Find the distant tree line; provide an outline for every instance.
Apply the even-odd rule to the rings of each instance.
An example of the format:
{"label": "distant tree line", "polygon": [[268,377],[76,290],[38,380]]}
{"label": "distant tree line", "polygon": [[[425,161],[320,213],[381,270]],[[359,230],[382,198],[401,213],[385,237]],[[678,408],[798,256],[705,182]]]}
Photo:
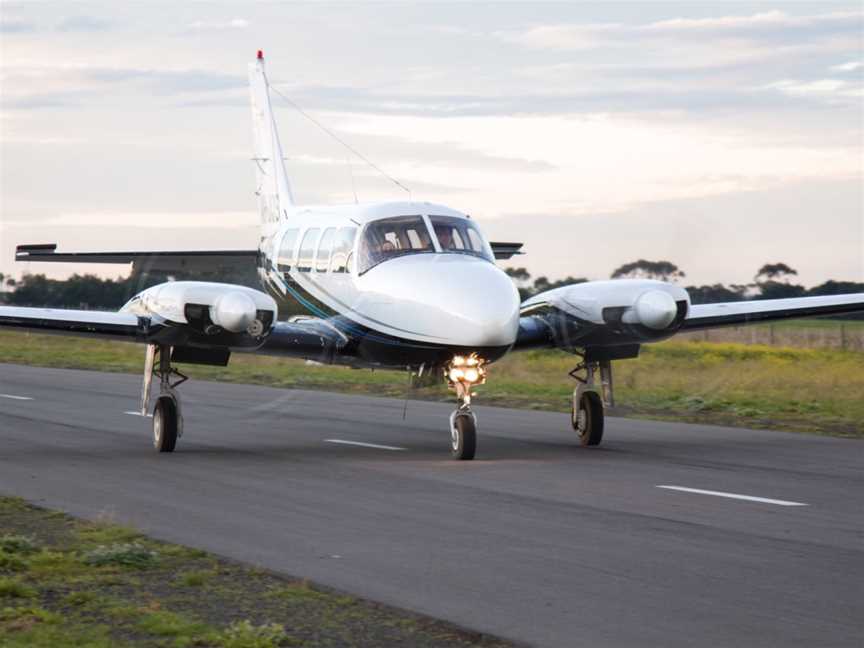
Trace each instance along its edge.
{"label": "distant tree line", "polygon": [[253,265],[249,270],[235,271],[227,270],[195,275],[185,273],[133,272],[128,278],[106,279],[90,274],[74,274],[66,280],[49,279],[43,274],[26,274],[17,281],[0,273],[0,288],[5,284],[7,291],[0,294],[0,299],[11,305],[93,309],[117,309],[139,292],[149,287],[172,280],[204,280],[238,284],[258,288],[257,271]]}
{"label": "distant tree line", "polygon": [[[242,269],[226,269],[201,275],[178,273],[134,272],[127,278],[103,279],[94,275],[72,275],[68,280],[52,280],[41,274],[27,274],[17,281],[0,273],[0,288],[6,286],[6,293],[0,291],[0,299],[11,305],[98,309],[116,309],[145,288],[170,280],[194,279],[238,284],[258,288],[257,269],[253,266]],[[830,280],[809,289],[792,281],[799,274],[790,266],[780,262],[764,264],[755,274],[752,282],[746,284],[685,286],[694,304],[864,292],[864,283]],[[678,282],[686,277],[685,272],[669,261],[652,261],[640,259],[621,266],[612,272],[611,278],[639,278]],[[587,278],[570,276],[557,280],[552,280],[545,276],[532,277],[525,267],[505,269],[518,288],[523,300],[533,295],[566,285],[587,282]],[[289,312],[299,312],[299,305],[285,304]]]}
{"label": "distant tree line", "polygon": [[[751,283],[726,285],[719,283],[711,285],[685,286],[693,304],[713,303],[809,296],[817,296],[864,292],[864,283],[830,280],[809,289],[792,281],[798,274],[796,270],[784,263],[767,263],[758,269]],[[621,266],[612,272],[611,278],[639,278],[679,282],[687,276],[677,265],[668,261],[652,261],[640,259]],[[588,281],[585,277],[567,277],[559,281],[550,281],[545,275],[533,279],[525,267],[506,269],[516,284],[523,299],[544,291],[570,284]]]}

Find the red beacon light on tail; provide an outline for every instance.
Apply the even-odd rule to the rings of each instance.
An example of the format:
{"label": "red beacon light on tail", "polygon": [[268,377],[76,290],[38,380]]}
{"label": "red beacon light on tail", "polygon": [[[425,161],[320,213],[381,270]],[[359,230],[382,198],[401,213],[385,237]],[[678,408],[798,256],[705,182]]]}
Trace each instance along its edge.
{"label": "red beacon light on tail", "polygon": [[260,48],[257,52],[257,59],[262,60],[263,60],[264,56],[263,55],[263,50],[260,50]]}

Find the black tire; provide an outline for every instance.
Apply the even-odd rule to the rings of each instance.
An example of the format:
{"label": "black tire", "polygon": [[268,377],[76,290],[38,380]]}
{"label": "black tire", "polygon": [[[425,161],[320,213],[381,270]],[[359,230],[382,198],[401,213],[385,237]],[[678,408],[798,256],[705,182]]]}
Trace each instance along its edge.
{"label": "black tire", "polygon": [[584,446],[596,446],[602,442],[604,427],[604,409],[602,401],[598,393],[591,391],[585,391],[580,395],[578,411],[575,407],[571,407],[571,424],[573,428],[579,435],[580,444]]}
{"label": "black tire", "polygon": [[157,400],[154,410],[153,421],[153,439],[154,447],[157,452],[173,452],[176,446],[178,430],[178,415],[177,406],[173,398],[166,396],[160,396]]}
{"label": "black tire", "polygon": [[451,443],[451,453],[452,457],[458,460],[471,460],[475,457],[477,441],[475,418],[468,414],[460,414],[455,417]]}

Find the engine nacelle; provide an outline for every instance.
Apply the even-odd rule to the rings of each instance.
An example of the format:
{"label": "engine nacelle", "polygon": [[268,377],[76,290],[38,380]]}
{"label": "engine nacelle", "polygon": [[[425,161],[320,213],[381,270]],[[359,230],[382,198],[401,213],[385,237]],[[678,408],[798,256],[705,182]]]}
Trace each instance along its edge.
{"label": "engine nacelle", "polygon": [[541,293],[526,300],[522,306],[522,315],[542,314],[562,347],[593,345],[626,344],[654,341],[669,337],[677,331],[686,316],[690,303],[687,291],[676,285],[660,281],[624,279],[573,284]]}
{"label": "engine nacelle", "polygon": [[160,284],[142,291],[121,308],[121,312],[128,312],[147,317],[164,326],[166,336],[173,337],[165,343],[249,348],[262,345],[277,318],[277,305],[269,295],[248,287],[223,283],[188,281],[177,281]]}

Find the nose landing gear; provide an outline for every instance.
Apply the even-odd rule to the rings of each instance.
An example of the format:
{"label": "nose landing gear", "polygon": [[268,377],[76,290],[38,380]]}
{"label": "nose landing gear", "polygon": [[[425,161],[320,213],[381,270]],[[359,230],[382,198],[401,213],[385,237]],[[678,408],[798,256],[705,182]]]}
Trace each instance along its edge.
{"label": "nose landing gear", "polygon": [[476,416],[470,406],[471,399],[470,386],[460,382],[456,382],[455,387],[459,404],[456,410],[450,416],[451,440],[451,454],[453,458],[460,460],[471,460],[475,457],[477,440],[476,430],[477,426]]}
{"label": "nose landing gear", "polygon": [[445,376],[450,387],[456,391],[458,402],[458,408],[450,415],[451,443],[451,454],[454,459],[461,460],[471,460],[475,458],[477,442],[477,417],[471,409],[471,388],[475,385],[485,383],[486,369],[484,360],[474,353],[467,357],[455,356],[451,362],[445,369]]}
{"label": "nose landing gear", "polygon": [[451,454],[454,459],[463,460],[472,460],[475,456],[476,452],[477,438],[476,430],[477,426],[476,421],[476,415],[471,411],[470,406],[460,407],[452,413],[450,418],[451,434]]}

